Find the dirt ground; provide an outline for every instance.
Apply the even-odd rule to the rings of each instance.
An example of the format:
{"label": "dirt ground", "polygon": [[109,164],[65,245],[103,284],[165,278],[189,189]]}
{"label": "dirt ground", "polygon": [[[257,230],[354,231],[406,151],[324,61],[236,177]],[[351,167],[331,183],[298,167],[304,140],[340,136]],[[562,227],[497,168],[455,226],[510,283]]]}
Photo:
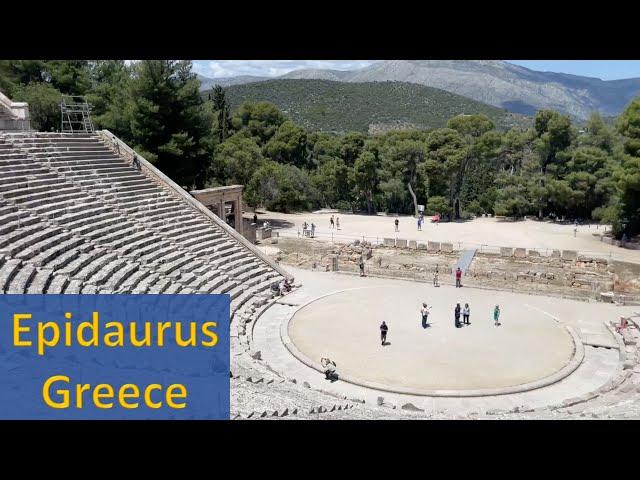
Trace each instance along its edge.
{"label": "dirt ground", "polygon": [[[606,255],[616,260],[636,263],[640,263],[640,251],[621,248],[602,242],[599,237],[606,227],[593,225],[579,225],[574,238],[574,224],[563,224],[531,220],[515,221],[492,218],[478,218],[470,221],[432,224],[427,216],[422,231],[417,230],[416,220],[410,216],[399,216],[399,233],[394,232],[394,216],[377,215],[373,216],[336,213],[298,213],[286,214],[259,210],[257,215],[260,227],[265,220],[282,236],[296,237],[302,230],[302,222],[314,223],[316,227],[316,239],[323,241],[348,242],[357,238],[381,242],[383,238],[398,238],[423,242],[432,241],[453,243],[455,249],[469,247],[493,246],[514,247],[543,250],[576,250],[583,254],[595,254]],[[340,219],[340,229],[331,229],[329,220],[332,214]]]}

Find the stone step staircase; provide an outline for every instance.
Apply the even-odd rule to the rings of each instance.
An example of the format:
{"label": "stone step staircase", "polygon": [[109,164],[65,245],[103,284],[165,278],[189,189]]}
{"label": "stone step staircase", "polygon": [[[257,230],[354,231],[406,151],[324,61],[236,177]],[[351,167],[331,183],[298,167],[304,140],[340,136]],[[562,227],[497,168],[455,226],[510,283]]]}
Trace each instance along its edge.
{"label": "stone step staircase", "polygon": [[118,154],[97,135],[32,132],[0,133],[0,293],[229,293],[232,298],[232,315],[251,304],[252,296],[268,294],[271,283],[283,277],[271,267],[270,261],[248,248],[226,229],[183,198],[173,186],[159,181],[161,174],[150,175],[139,170]]}

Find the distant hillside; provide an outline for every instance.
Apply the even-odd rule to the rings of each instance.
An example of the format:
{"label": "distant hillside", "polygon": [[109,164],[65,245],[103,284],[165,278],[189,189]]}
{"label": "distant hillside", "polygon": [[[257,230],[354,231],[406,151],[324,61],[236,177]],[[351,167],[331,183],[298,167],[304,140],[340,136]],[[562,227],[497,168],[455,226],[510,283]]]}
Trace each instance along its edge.
{"label": "distant hillside", "polygon": [[[295,70],[277,78],[317,79],[359,83],[392,81],[412,83],[441,89],[520,114],[532,115],[539,109],[554,109],[585,121],[593,111],[598,111],[604,116],[617,116],[640,92],[640,78],[604,81],[600,79],[560,73],[535,71],[505,61],[491,60],[385,60],[359,69],[347,71],[312,69]],[[264,77],[243,76],[215,80],[222,86],[252,82],[264,81]],[[204,80],[200,90],[206,90],[210,84]]]}
{"label": "distant hillside", "polygon": [[522,115],[512,114],[498,108],[438,89],[410,83],[398,82],[379,82],[349,83],[337,81],[300,79],[279,79],[225,87],[227,95],[233,109],[245,101],[267,101],[273,103],[298,124],[312,131],[358,131],[375,133],[391,129],[414,128],[422,129],[443,127],[451,117],[461,114],[486,114],[500,128],[508,128],[515,125],[530,126],[531,119]]}

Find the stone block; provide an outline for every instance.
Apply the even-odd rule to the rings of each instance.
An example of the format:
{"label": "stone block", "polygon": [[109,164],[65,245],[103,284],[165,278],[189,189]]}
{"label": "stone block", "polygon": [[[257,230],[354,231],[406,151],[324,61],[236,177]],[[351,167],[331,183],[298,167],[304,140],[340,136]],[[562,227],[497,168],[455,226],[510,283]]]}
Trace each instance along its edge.
{"label": "stone block", "polygon": [[524,248],[515,248],[514,251],[514,256],[517,258],[525,258],[526,254],[526,249]]}
{"label": "stone block", "polygon": [[538,257],[540,256],[540,252],[536,250],[528,250],[527,255],[530,257]]}
{"label": "stone block", "polygon": [[428,241],[427,248],[428,252],[439,252],[440,250],[440,242],[436,242]]}
{"label": "stone block", "polygon": [[406,248],[407,246],[407,240],[405,239],[396,239],[396,247],[399,248]]}
{"label": "stone block", "polygon": [[511,257],[513,254],[513,249],[508,247],[500,247],[500,255],[503,257]]}
{"label": "stone block", "polygon": [[389,247],[395,247],[395,239],[391,238],[384,238],[383,241],[384,246]]}
{"label": "stone block", "polygon": [[568,250],[563,250],[562,253],[562,259],[565,260],[576,260],[577,258],[577,253],[576,251]]}
{"label": "stone block", "polygon": [[418,243],[417,248],[421,250],[425,250],[427,249],[427,245],[424,243]]}
{"label": "stone block", "polygon": [[442,252],[450,253],[453,252],[453,244],[451,243],[444,243],[444,242],[440,244],[440,248]]}
{"label": "stone block", "polygon": [[552,258],[559,258],[561,257],[561,253],[560,250],[553,250],[552,254],[551,255]]}
{"label": "stone block", "polygon": [[414,240],[410,240],[408,246],[412,249],[417,249],[417,242]]}

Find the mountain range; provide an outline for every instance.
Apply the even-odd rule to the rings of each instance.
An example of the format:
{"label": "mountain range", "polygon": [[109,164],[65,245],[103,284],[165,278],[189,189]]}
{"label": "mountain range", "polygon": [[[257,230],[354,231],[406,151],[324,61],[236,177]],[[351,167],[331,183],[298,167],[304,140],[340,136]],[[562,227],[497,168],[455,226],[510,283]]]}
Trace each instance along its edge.
{"label": "mountain range", "polygon": [[[367,67],[349,71],[314,69],[294,70],[275,79],[312,79],[354,83],[390,81],[412,83],[440,89],[519,114],[532,115],[539,109],[550,108],[583,120],[596,111],[605,116],[617,116],[633,98],[640,94],[640,78],[635,78],[605,81],[601,79],[560,73],[535,71],[503,61],[494,60],[389,60],[377,62]],[[212,79],[200,76],[202,90],[208,90],[214,85],[228,86],[273,80],[275,77],[242,76]]]}

